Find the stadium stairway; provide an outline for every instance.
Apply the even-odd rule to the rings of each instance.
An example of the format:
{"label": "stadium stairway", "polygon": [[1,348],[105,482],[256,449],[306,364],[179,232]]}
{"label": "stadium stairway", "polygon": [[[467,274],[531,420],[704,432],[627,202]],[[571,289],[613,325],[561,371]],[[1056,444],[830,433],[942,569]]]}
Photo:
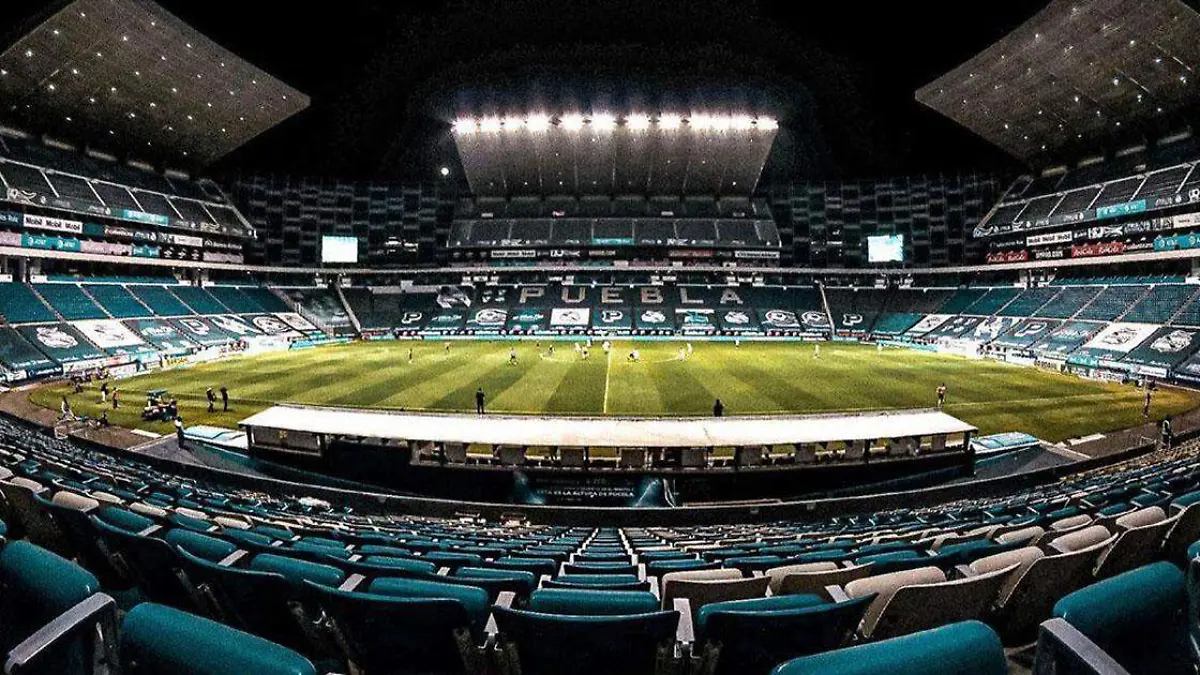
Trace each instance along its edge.
{"label": "stadium stairway", "polygon": [[291,311],[300,315],[328,335],[335,335],[336,331],[324,321],[314,312],[310,311],[304,307],[302,303],[295,301],[279,288],[271,286],[267,288],[273,296]]}
{"label": "stadium stairway", "polygon": [[353,308],[347,298],[340,284],[334,286],[337,298],[345,310],[349,320],[356,333],[361,334],[363,331],[362,325]]}
{"label": "stadium stairway", "polygon": [[116,318],[103,304],[101,304],[91,292],[81,284],[78,287],[81,293],[89,299],[92,303],[98,307],[103,314],[103,318],[111,319]]}

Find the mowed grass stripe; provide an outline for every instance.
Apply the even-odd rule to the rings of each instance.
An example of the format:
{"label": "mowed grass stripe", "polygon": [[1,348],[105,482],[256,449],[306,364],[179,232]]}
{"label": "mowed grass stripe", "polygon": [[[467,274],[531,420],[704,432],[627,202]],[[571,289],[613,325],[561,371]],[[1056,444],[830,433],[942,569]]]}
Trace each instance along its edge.
{"label": "mowed grass stripe", "polygon": [[601,349],[595,349],[589,356],[589,360],[572,363],[561,378],[546,402],[545,408],[548,412],[563,413],[584,413],[593,414],[603,409],[604,390],[606,375],[606,356]]}

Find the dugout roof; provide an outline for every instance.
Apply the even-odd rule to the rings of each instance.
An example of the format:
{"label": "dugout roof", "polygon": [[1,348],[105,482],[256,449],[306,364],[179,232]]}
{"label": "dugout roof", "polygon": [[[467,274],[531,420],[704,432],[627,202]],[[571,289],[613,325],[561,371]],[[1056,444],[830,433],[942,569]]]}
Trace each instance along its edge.
{"label": "dugout roof", "polygon": [[1179,0],[1054,0],[1039,13],[976,56],[916,92],[916,99],[1019,158],[1027,159],[1074,144],[1087,144],[1164,118],[1198,103],[1200,58],[1200,15]]}
{"label": "dugout roof", "polygon": [[0,54],[0,116],[19,127],[69,138],[83,138],[110,149],[166,159],[185,165],[202,165],[218,159],[309,106],[309,98],[218,45],[150,0],[74,0],[46,17]]}
{"label": "dugout roof", "polygon": [[241,427],[387,439],[528,446],[609,447],[643,447],[670,448],[738,446],[866,440],[974,432],[977,428],[945,413],[932,410],[898,411],[849,415],[759,416],[708,418],[634,418],[616,417],[558,418],[493,415],[482,416],[337,409],[279,404],[241,421]]}

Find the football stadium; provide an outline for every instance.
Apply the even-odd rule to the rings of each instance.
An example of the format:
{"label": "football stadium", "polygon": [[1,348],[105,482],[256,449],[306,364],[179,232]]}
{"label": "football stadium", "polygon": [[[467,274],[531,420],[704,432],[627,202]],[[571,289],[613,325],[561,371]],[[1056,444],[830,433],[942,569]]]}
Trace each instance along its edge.
{"label": "football stadium", "polygon": [[1200,668],[1200,6],[1189,0],[1050,0],[997,3],[809,3],[719,1],[546,3],[538,0],[304,3],[155,0],[10,0],[0,5],[0,660],[9,675],[1196,675]]}

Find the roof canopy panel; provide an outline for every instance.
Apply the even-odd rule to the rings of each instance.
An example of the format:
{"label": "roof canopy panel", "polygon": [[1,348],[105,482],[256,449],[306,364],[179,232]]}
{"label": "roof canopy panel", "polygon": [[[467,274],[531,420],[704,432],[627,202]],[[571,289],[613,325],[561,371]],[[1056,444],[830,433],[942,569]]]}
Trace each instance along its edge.
{"label": "roof canopy panel", "polygon": [[0,55],[0,116],[14,125],[63,137],[89,139],[99,146],[191,165],[206,164],[219,158],[310,105],[308,97],[234,55],[149,0],[75,0],[37,26]]}
{"label": "roof canopy panel", "polygon": [[1179,0],[1055,0],[1034,17],[972,59],[917,91],[916,99],[1019,158],[1027,159],[1071,145],[1098,141],[1168,116],[1200,101],[1196,69],[1200,63],[1200,15]]}

